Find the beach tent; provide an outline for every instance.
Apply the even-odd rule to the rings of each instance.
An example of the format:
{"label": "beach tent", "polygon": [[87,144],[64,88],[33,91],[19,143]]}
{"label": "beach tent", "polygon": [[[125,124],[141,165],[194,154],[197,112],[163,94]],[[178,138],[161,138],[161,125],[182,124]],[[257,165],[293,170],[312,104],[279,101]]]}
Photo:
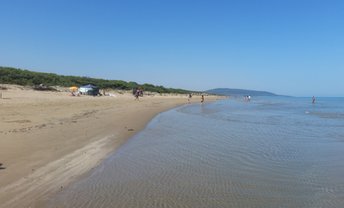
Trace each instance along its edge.
{"label": "beach tent", "polygon": [[87,84],[89,85],[81,86],[79,89],[79,91],[81,94],[94,95],[94,96],[99,94],[99,88],[91,84]]}

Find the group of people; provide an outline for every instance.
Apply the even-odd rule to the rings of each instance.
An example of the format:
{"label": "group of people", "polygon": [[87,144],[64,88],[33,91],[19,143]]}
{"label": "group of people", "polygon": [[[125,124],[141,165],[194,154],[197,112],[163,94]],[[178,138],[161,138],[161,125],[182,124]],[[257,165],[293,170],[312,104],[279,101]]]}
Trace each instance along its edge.
{"label": "group of people", "polygon": [[[135,97],[135,100],[139,100],[139,97],[143,97],[143,90],[141,88],[137,88],[132,90],[134,91],[132,92]],[[188,103],[191,103],[192,96],[191,92],[189,95],[188,93]],[[201,95],[201,103],[203,103],[205,99],[204,100],[204,95]]]}
{"label": "group of people", "polygon": [[250,95],[246,95],[245,97],[244,95],[244,101],[249,102],[251,101],[251,96]]}
{"label": "group of people", "polygon": [[[188,103],[191,103],[192,94],[190,93],[188,96]],[[204,103],[204,95],[201,95],[201,103]]]}

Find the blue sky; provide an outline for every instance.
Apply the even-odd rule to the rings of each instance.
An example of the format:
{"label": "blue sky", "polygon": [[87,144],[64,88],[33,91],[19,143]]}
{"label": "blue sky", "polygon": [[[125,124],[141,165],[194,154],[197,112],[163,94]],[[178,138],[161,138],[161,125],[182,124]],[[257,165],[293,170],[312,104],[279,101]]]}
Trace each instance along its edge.
{"label": "blue sky", "polygon": [[53,73],[132,81],[195,90],[204,90],[220,87],[251,89],[271,91],[280,94],[300,96],[344,96],[344,19],[344,1],[324,0],[240,0],[234,1],[208,0],[165,0],[71,1],[56,0],[40,1],[0,0],[0,65]]}

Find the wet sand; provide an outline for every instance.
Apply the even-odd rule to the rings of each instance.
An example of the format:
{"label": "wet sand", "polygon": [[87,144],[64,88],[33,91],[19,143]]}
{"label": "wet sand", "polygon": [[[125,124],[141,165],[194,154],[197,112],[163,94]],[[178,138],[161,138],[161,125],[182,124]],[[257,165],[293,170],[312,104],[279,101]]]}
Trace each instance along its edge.
{"label": "wet sand", "polygon": [[[30,89],[16,86],[7,86],[9,90],[2,90],[2,99],[0,99],[0,161],[1,165],[0,170],[0,207],[36,207],[50,195],[64,189],[70,182],[75,180],[95,167],[110,153],[114,151],[136,133],[144,128],[153,117],[159,113],[188,102],[186,95],[159,95],[145,96],[138,101],[129,93],[112,93],[116,96],[105,96],[99,97],[83,96],[77,97],[69,96],[69,92],[48,92],[34,91]],[[205,101],[212,101],[222,98],[214,96],[207,96]],[[193,96],[192,102],[200,102],[200,96]]]}

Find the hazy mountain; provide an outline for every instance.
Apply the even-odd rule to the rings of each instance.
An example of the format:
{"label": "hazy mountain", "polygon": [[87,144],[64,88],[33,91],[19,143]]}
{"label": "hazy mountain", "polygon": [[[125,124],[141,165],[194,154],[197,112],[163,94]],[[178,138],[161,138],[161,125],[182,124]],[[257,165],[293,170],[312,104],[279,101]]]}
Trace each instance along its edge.
{"label": "hazy mountain", "polygon": [[255,96],[278,96],[275,94],[270,92],[262,91],[250,90],[238,89],[220,88],[215,88],[217,89],[213,89],[206,91],[208,93],[221,95],[232,96],[242,96],[246,95]]}

